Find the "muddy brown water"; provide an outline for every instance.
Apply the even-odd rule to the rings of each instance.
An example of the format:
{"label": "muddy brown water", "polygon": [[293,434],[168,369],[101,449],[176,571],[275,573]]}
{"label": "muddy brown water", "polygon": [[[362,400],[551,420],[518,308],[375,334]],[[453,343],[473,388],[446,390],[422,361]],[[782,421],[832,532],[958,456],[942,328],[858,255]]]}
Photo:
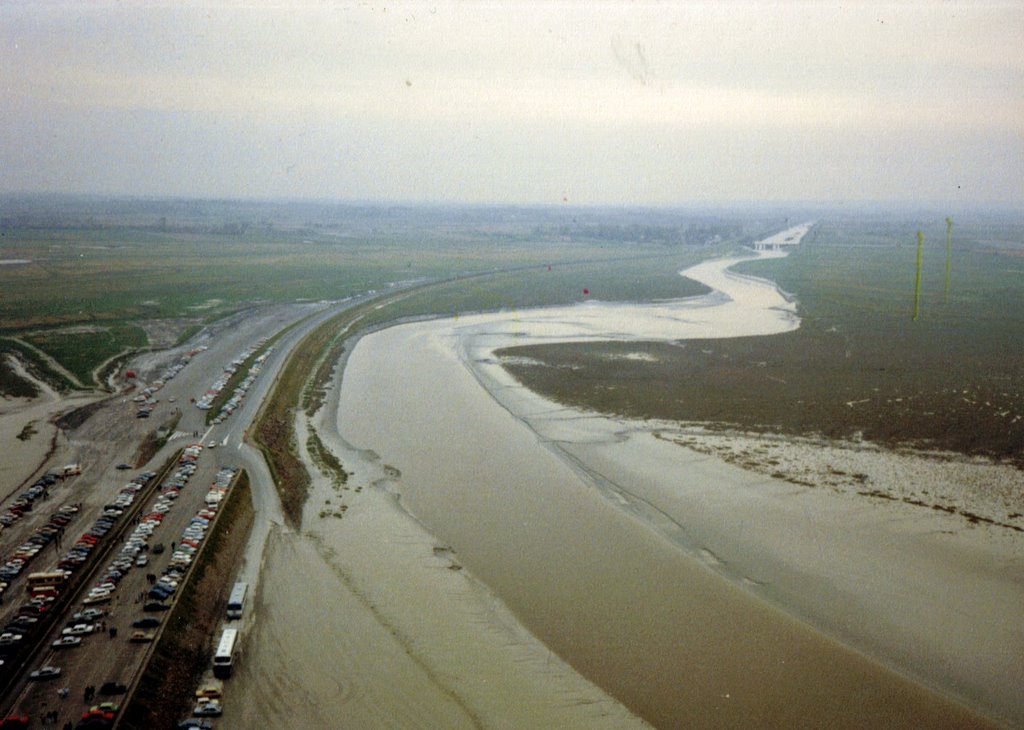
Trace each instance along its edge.
{"label": "muddy brown water", "polygon": [[708,571],[643,522],[603,498],[533,433],[491,399],[451,348],[443,324],[401,326],[363,339],[349,358],[339,408],[342,435],[355,446],[372,449],[400,472],[399,487],[406,505],[438,538],[451,544],[470,570],[488,585],[537,636],[582,673],[657,727],[975,727],[986,724],[970,711],[923,688],[799,622]]}

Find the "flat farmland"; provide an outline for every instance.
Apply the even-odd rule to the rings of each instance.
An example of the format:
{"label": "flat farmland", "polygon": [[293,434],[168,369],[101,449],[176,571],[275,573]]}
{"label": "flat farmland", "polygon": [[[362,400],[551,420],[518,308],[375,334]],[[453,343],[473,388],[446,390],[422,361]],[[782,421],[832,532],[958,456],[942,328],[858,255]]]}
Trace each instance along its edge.
{"label": "flat farmland", "polygon": [[[97,369],[125,350],[165,346],[198,331],[203,325],[253,304],[303,300],[336,300],[401,283],[453,280],[451,284],[405,302],[380,318],[572,302],[590,296],[601,298],[681,297],[701,290],[673,276],[670,265],[650,266],[651,258],[673,257],[686,266],[710,246],[730,245],[751,238],[776,223],[763,217],[718,218],[680,212],[531,209],[364,208],[346,205],[225,201],[158,201],[0,198],[0,259],[13,263],[0,267],[0,344],[30,365],[35,374],[63,389],[96,386]],[[491,282],[465,281],[465,276],[504,271]],[[2,383],[17,380],[7,367]],[[10,395],[21,386],[2,386]]]}
{"label": "flat farmland", "polygon": [[742,264],[737,270],[771,279],[798,298],[801,328],[779,336],[663,343],[565,344],[506,349],[500,354],[522,356],[506,367],[526,385],[558,401],[608,413],[708,423],[712,427],[872,441],[1024,461],[1024,318],[1019,307],[1024,298],[1024,227],[1015,223],[963,223],[954,227],[950,285],[946,293],[945,224],[927,225],[920,317],[912,320],[917,223],[886,224],[845,221],[820,223],[797,250],[784,259]]}

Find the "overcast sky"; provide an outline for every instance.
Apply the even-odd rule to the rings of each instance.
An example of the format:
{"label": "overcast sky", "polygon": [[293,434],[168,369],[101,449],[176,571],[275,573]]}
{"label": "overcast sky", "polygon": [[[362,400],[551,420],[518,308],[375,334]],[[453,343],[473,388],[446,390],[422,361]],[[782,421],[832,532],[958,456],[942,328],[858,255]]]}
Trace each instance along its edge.
{"label": "overcast sky", "polygon": [[39,3],[0,3],[0,190],[220,197],[302,197],[355,200],[672,205],[698,202],[877,200],[951,204],[1024,206],[1024,3],[649,3],[329,4]]}

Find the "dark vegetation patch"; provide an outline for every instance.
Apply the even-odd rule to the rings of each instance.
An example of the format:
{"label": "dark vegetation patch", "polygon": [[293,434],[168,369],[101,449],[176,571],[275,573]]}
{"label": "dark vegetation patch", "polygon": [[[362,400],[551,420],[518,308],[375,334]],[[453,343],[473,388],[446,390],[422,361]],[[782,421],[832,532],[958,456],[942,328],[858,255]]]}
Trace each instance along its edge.
{"label": "dark vegetation patch", "polygon": [[16,437],[19,441],[27,441],[31,439],[31,437],[37,433],[37,429],[35,427],[36,421],[32,420],[26,424]]}
{"label": "dark vegetation patch", "polygon": [[55,424],[61,429],[67,431],[73,430],[81,426],[93,415],[103,408],[107,401],[106,399],[99,401],[93,402],[72,410],[58,418]]}
{"label": "dark vegetation patch", "polygon": [[56,390],[60,392],[65,392],[76,389],[77,385],[69,380],[64,374],[52,368],[49,362],[37,352],[14,339],[7,337],[0,337],[0,353],[8,352],[16,355],[25,368],[31,375],[39,380],[47,383]]}
{"label": "dark vegetation patch", "polygon": [[[945,295],[945,227],[928,229],[921,318],[912,322],[915,225],[819,223],[802,247],[785,259],[744,265],[743,270],[773,279],[798,297],[802,326],[795,332],[772,336],[663,343],[566,344],[509,348],[498,354],[542,361],[541,367],[513,359],[505,367],[530,388],[556,400],[581,407],[634,417],[697,421],[763,431],[847,439],[862,437],[882,444],[919,446],[1005,459],[1024,466],[1024,322],[1019,307],[1024,298],[1024,273],[1011,257],[994,254],[976,244],[979,236],[1021,240],[1021,226],[1002,226],[996,231],[969,223],[956,228],[950,291]],[[646,359],[626,359],[624,355],[640,352]]]}
{"label": "dark vegetation patch", "polygon": [[39,390],[35,383],[20,376],[7,356],[2,356],[3,352],[2,346],[0,346],[0,396],[16,398],[36,398],[39,394]]}
{"label": "dark vegetation patch", "polygon": [[167,620],[153,654],[121,719],[120,727],[141,730],[172,730],[181,718],[188,716],[195,703],[195,689],[203,672],[211,663],[216,630],[222,623],[232,578],[242,558],[254,516],[247,473],[243,471],[229,494],[214,529],[181,592],[177,603]]}
{"label": "dark vegetation patch", "polygon": [[307,448],[315,463],[327,477],[331,479],[333,485],[336,489],[341,487],[347,483],[348,474],[344,469],[342,462],[325,446],[316,432],[311,430],[307,439]]}

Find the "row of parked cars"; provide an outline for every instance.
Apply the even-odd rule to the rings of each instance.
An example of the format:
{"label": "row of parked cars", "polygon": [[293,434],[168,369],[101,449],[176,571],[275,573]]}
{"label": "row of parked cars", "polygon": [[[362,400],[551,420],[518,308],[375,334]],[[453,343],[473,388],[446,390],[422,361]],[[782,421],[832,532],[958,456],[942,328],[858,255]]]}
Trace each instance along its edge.
{"label": "row of parked cars", "polygon": [[[182,570],[187,569],[204,538],[209,525],[215,517],[218,508],[238,471],[238,467],[225,467],[219,470],[206,497],[207,506],[199,510],[182,534],[179,550],[172,558],[172,564],[180,565]],[[183,730],[191,728],[205,730],[213,727],[206,718],[222,715],[221,698],[221,683],[216,681],[203,683],[196,693],[196,704],[193,710],[193,717],[181,721],[177,727]]]}
{"label": "row of parked cars", "polygon": [[272,351],[272,347],[255,359],[249,371],[246,376],[237,386],[231,397],[224,405],[221,411],[214,420],[214,424],[218,424],[228,417],[240,406],[242,401],[260,373],[261,373],[263,364]]}
{"label": "row of parked cars", "polygon": [[[148,564],[149,540],[178,496],[181,489],[197,468],[193,462],[180,464],[175,472],[162,487],[160,495],[153,505],[149,512],[139,518],[139,522],[125,540],[121,548],[97,583],[91,590],[89,595],[108,598],[112,595],[121,579],[134,567],[144,567]],[[131,640],[140,641],[151,639],[143,632],[140,636],[132,635]],[[161,543],[154,546],[154,552],[163,552],[163,547]]]}
{"label": "row of parked cars", "polygon": [[[160,377],[141,390],[139,394],[134,400],[140,403],[149,399],[166,384],[166,382],[172,380],[180,371],[185,368],[194,356],[209,349],[204,345],[187,352],[179,357],[175,362],[166,369]],[[130,379],[135,377],[134,371],[128,371],[127,375]]]}
{"label": "row of parked cars", "polygon": [[[196,469],[196,461],[203,447],[193,444],[184,451],[177,469],[161,485],[160,494],[148,512],[139,518],[139,522],[128,535],[109,565],[83,601],[83,609],[73,615],[61,636],[51,646],[55,649],[65,649],[80,646],[84,638],[102,629],[98,622],[104,615],[104,611],[90,604],[109,601],[119,582],[134,567],[143,567],[148,564],[148,554],[163,552],[165,547],[159,543],[150,548],[149,540]],[[104,507],[104,513],[97,521],[100,530],[107,529],[106,521],[120,516],[134,501],[141,488],[155,477],[155,473],[147,472],[122,489],[114,501]],[[113,726],[119,707],[115,702],[102,702],[84,712],[75,729],[108,728]],[[155,635],[153,630],[160,625],[160,618],[144,617],[132,622],[133,630],[128,639],[132,643],[152,641]],[[46,665],[31,673],[29,678],[36,681],[59,677],[62,671],[60,667]],[[127,689],[124,685],[108,682],[101,687],[100,694],[121,694]],[[154,588],[166,589],[177,584],[166,575],[155,581]],[[161,594],[162,599],[170,594]]]}
{"label": "row of parked cars", "polygon": [[22,518],[25,513],[33,510],[36,501],[47,496],[49,488],[55,485],[63,477],[55,473],[50,472],[41,476],[12,502],[0,517],[0,529],[9,527]]}
{"label": "row of parked cars", "polygon": [[[82,534],[71,549],[58,561],[57,570],[29,575],[27,580],[28,600],[20,605],[0,636],[0,655],[18,654],[27,643],[25,639],[37,631],[41,619],[49,612],[74,572],[85,563],[97,544],[109,531],[139,490],[156,476],[153,471],[141,474],[122,490],[115,502],[107,506],[88,531]],[[67,505],[57,510],[46,525],[38,529],[31,539],[52,540],[62,533],[65,526],[79,509],[78,505]],[[80,637],[91,633],[94,626],[82,620],[67,628],[53,648],[69,648],[81,644]],[[86,603],[99,603],[109,599],[109,593],[97,587],[91,590]]]}
{"label": "row of parked cars", "polygon": [[[238,355],[227,367],[201,398],[196,401],[196,407],[202,410],[210,410],[213,402],[224,388],[231,378],[249,357],[265,344],[267,338],[260,338],[258,341]],[[269,350],[257,359],[255,367],[258,372],[270,351]],[[250,372],[246,379],[248,383],[246,389],[250,386],[255,376]],[[237,403],[231,409],[237,408]]]}
{"label": "row of parked cars", "polygon": [[[78,505],[71,504],[62,506],[53,512],[47,522],[32,533],[22,544],[15,548],[0,567],[0,583],[8,583],[22,573],[35,556],[52,542],[60,537],[67,526],[79,511]],[[0,590],[1,596],[4,590]]]}
{"label": "row of parked cars", "polygon": [[[140,474],[127,483],[113,500],[105,506],[102,512],[88,531],[82,535],[79,539],[58,562],[58,567],[74,570],[86,563],[95,546],[111,530],[122,515],[133,503],[138,493],[156,477],[155,472],[148,471]],[[103,602],[103,598],[96,598],[93,603]]]}
{"label": "row of parked cars", "polygon": [[[210,524],[216,516],[216,511],[219,504],[238,470],[237,467],[223,467],[217,474],[214,482],[205,498],[206,506],[200,509],[184,529],[175,551],[172,555],[167,570],[187,570],[205,537]],[[216,501],[210,501],[215,497]]]}

